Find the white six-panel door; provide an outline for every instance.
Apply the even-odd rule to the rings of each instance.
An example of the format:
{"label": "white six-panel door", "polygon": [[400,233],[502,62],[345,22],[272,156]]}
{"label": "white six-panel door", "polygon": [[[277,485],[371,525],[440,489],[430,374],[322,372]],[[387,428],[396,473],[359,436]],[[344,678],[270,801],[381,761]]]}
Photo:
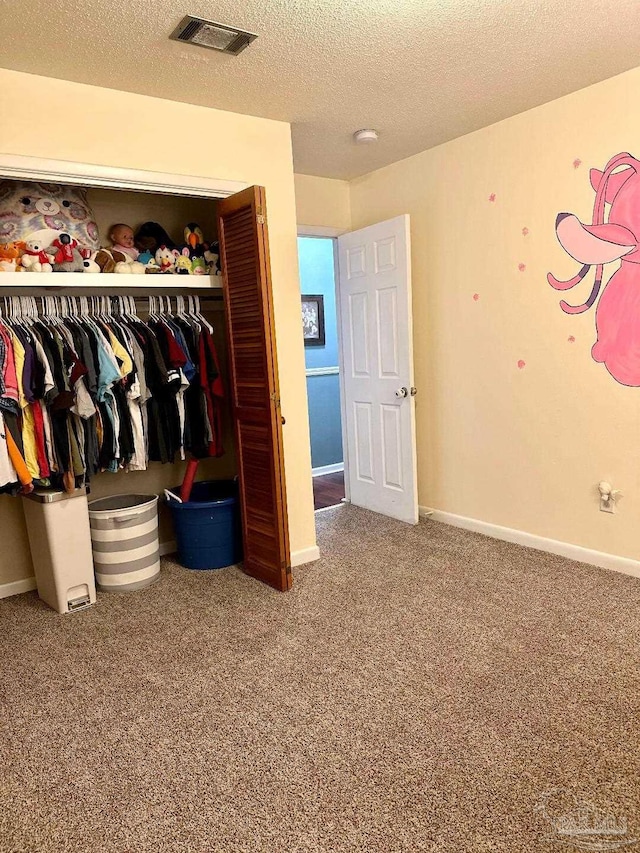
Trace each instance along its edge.
{"label": "white six-panel door", "polygon": [[349,497],[353,504],[411,523],[418,522],[415,434],[415,414],[412,333],[409,215],[404,215],[339,237],[339,294],[345,427]]}

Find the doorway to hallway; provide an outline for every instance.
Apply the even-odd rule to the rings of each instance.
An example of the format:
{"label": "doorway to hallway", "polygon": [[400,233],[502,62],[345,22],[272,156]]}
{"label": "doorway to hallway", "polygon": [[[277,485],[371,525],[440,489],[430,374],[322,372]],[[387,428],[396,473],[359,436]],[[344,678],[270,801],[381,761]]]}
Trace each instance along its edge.
{"label": "doorway to hallway", "polygon": [[298,249],[301,289],[301,302],[305,349],[305,356],[315,510],[321,509],[341,503],[345,495],[344,484],[344,458],[343,454],[337,310],[336,306],[335,241],[332,237],[299,236]]}

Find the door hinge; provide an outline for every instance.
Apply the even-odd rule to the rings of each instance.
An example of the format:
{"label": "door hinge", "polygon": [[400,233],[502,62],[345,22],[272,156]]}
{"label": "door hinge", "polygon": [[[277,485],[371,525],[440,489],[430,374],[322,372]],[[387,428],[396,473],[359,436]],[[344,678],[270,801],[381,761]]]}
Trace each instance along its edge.
{"label": "door hinge", "polygon": [[280,399],[274,391],[270,395],[270,399],[276,406],[278,409],[280,406]]}
{"label": "door hinge", "polygon": [[256,216],[258,224],[264,225],[265,221],[265,218],[261,207],[256,208]]}

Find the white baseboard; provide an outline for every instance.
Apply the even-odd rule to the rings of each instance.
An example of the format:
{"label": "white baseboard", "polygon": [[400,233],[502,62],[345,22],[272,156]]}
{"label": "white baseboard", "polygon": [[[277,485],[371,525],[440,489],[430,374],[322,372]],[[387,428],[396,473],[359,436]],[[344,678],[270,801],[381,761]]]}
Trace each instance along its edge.
{"label": "white baseboard", "polygon": [[324,466],[321,466],[316,468],[312,468],[312,476],[321,476],[327,474],[336,473],[344,470],[344,462],[340,462]]}
{"label": "white baseboard", "polygon": [[320,552],[318,546],[315,546],[295,551],[291,553],[291,566],[294,568],[298,566],[316,561],[320,559]]}
{"label": "white baseboard", "polygon": [[427,516],[434,520],[453,526],[480,533],[490,537],[565,557],[576,561],[627,574],[636,577],[640,577],[640,561],[590,549],[564,542],[493,524],[479,520],[425,507],[418,507],[421,518]]}
{"label": "white baseboard", "polygon": [[[35,576],[6,583],[0,585],[0,599],[27,592],[37,588]],[[307,548],[291,553],[291,563],[293,567],[316,561],[320,558],[320,552],[317,546]],[[159,551],[161,556],[174,553],[177,548],[175,541],[168,541],[160,544]]]}
{"label": "white baseboard", "polygon": [[[291,553],[291,565],[294,567],[318,560],[320,557],[319,547],[315,546]],[[161,556],[175,553],[177,550],[177,546],[176,542],[171,540],[160,544],[159,551]],[[35,582],[33,588],[35,588]]]}
{"label": "white baseboard", "polygon": [[173,540],[168,540],[170,541],[159,543],[159,553],[161,557],[166,555],[175,553],[177,550],[177,543]]}
{"label": "white baseboard", "polygon": [[[16,581],[0,584],[0,599],[23,593],[37,589],[35,577],[31,577],[22,579]],[[159,552],[161,556],[174,553],[177,548],[175,541],[167,541],[169,542],[160,543]]]}
{"label": "white baseboard", "polygon": [[16,581],[0,584],[0,599],[27,592],[37,588],[36,580],[33,576],[28,578],[22,579]]}

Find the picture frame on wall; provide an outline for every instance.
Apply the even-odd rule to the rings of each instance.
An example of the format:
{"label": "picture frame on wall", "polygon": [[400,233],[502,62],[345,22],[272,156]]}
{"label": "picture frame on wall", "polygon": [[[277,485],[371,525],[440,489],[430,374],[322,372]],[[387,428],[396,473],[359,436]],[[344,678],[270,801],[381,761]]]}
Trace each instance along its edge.
{"label": "picture frame on wall", "polygon": [[325,346],[325,332],[324,299],[323,295],[301,295],[303,335],[305,347],[310,346]]}

